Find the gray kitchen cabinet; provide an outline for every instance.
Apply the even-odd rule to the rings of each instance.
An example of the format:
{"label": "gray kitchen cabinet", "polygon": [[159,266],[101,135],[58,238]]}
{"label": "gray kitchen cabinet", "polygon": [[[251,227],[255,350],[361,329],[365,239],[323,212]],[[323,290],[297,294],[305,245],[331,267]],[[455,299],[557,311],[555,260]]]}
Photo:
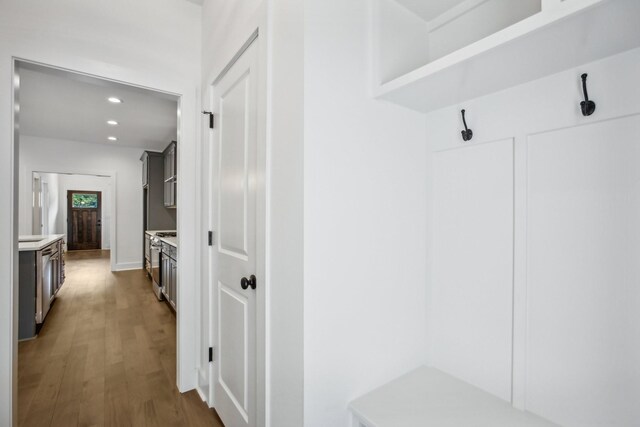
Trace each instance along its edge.
{"label": "gray kitchen cabinet", "polygon": [[177,145],[176,141],[172,141],[166,148],[163,153],[164,163],[164,206],[170,208],[175,208],[177,205],[177,149]]}
{"label": "gray kitchen cabinet", "polygon": [[54,258],[55,274],[56,280],[54,280],[54,295],[57,294],[60,289],[64,283],[66,276],[65,270],[66,266],[65,257],[64,242],[61,238],[56,244],[58,254],[56,258]]}
{"label": "gray kitchen cabinet", "polygon": [[170,268],[171,282],[172,284],[170,296],[170,302],[175,311],[177,308],[177,282],[178,284],[177,277],[177,261],[170,258],[169,260]]}
{"label": "gray kitchen cabinet", "polygon": [[144,235],[147,230],[176,230],[176,209],[165,207],[164,178],[165,169],[164,166],[164,154],[159,152],[145,151],[140,160],[142,161],[143,211],[142,262],[144,266],[146,261],[145,252],[145,246],[146,239]]}
{"label": "gray kitchen cabinet", "polygon": [[169,289],[171,285],[171,280],[169,268],[169,261],[163,249],[161,260],[161,290],[163,297],[164,295],[165,300],[169,301]]}
{"label": "gray kitchen cabinet", "polygon": [[151,235],[145,233],[144,248],[144,268],[147,272],[150,277],[151,277],[152,273],[151,266]]}
{"label": "gray kitchen cabinet", "polygon": [[64,243],[61,237],[40,249],[21,249],[19,253],[19,273],[18,338],[22,340],[34,338],[38,333],[43,324],[57,294],[64,282],[65,278],[64,251]]}
{"label": "gray kitchen cabinet", "polygon": [[175,311],[177,307],[177,288],[178,284],[177,275],[177,248],[173,246],[163,242],[162,247],[161,276],[161,283],[162,293],[169,304]]}

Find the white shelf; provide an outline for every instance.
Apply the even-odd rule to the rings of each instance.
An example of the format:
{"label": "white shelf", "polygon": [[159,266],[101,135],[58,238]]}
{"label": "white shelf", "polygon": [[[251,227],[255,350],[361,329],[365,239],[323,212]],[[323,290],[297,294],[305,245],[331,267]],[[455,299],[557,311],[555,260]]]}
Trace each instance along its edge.
{"label": "white shelf", "polygon": [[466,383],[432,368],[422,367],[350,403],[350,409],[360,424],[367,427],[501,427],[557,427],[557,425],[529,413],[514,409],[509,403]]}
{"label": "white shelf", "polygon": [[[542,11],[491,35],[374,88],[374,97],[385,100],[425,113],[531,81],[640,46],[640,0],[567,0],[559,5]],[[577,74],[576,81],[578,86],[579,78]]]}

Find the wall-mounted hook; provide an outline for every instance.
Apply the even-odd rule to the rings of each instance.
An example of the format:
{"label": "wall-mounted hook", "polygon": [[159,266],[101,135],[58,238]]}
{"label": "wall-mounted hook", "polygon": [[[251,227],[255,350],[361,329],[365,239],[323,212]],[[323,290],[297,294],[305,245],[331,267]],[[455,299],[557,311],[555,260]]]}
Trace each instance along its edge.
{"label": "wall-mounted hook", "polygon": [[581,76],[582,80],[582,84],[584,97],[584,101],[580,102],[581,109],[583,116],[590,116],[595,112],[596,106],[595,102],[588,99],[587,85],[586,81],[588,76],[586,72]]}
{"label": "wall-mounted hook", "polygon": [[465,111],[463,108],[461,111],[462,119],[464,126],[465,130],[461,131],[462,139],[466,142],[471,140],[473,136],[473,131],[467,127],[465,116]]}

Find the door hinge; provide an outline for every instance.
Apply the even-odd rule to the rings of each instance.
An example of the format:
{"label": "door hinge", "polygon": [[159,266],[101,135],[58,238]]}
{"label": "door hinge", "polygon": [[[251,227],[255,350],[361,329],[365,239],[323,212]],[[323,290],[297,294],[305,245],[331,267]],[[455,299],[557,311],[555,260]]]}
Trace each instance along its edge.
{"label": "door hinge", "polygon": [[203,109],[202,114],[207,115],[209,115],[209,127],[210,129],[214,129],[214,115],[212,112],[204,111]]}
{"label": "door hinge", "polygon": [[209,347],[209,362],[213,362],[214,360],[214,349],[213,347]]}
{"label": "door hinge", "polygon": [[208,231],[208,246],[213,246],[214,242],[214,238],[213,231]]}

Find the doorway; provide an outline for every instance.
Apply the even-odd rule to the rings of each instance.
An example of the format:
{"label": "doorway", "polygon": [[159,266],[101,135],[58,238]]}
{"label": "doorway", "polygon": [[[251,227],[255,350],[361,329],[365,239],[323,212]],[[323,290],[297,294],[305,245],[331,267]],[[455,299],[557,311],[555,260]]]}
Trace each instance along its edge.
{"label": "doorway", "polygon": [[102,195],[100,191],[89,191],[67,190],[67,246],[70,251],[77,250],[94,250],[102,248],[102,241],[101,237],[102,233]]}
{"label": "doorway", "polygon": [[[56,172],[38,170],[32,172],[32,189],[34,202],[32,212],[27,209],[26,203],[21,204],[25,211],[21,218],[23,229],[20,234],[49,235],[64,235],[65,250],[100,250],[107,251],[103,254],[109,258],[111,271],[118,271],[117,259],[116,218],[116,197],[115,190],[118,185],[114,175],[94,175],[75,173],[71,170]],[[72,216],[70,207],[69,192],[75,193],[100,194],[99,207],[99,221],[89,222],[88,227],[98,224],[97,235],[79,236],[83,239],[93,239],[94,241],[87,240],[91,244],[78,247],[73,245],[71,233]],[[20,198],[25,200],[29,190],[26,184],[21,186]],[[33,222],[33,228],[29,234],[26,224]],[[81,201],[76,200],[76,209],[79,209]],[[30,213],[34,220],[28,217]],[[95,242],[99,238],[99,245]],[[85,207],[88,211],[92,209]]]}
{"label": "doorway", "polygon": [[[137,146],[133,140],[136,134],[135,126],[146,123],[149,127],[160,131],[164,128],[157,124],[169,122],[161,119],[163,107],[149,109],[140,107],[136,100],[150,92],[154,92],[157,99],[172,102],[172,112],[173,128],[170,134],[159,136],[148,136],[144,139],[146,144],[180,141],[178,117],[180,110],[180,95],[156,91],[96,77],[15,59],[14,93],[16,109],[21,115],[15,114],[14,156],[16,164],[14,180],[17,186],[14,221],[16,231],[14,235],[28,235],[33,233],[31,220],[28,225],[19,211],[28,212],[30,220],[33,205],[31,171],[52,170],[56,173],[65,173],[70,169],[76,174],[96,175],[109,177],[114,186],[112,208],[120,217],[113,215],[111,231],[118,236],[120,242],[128,237],[138,241],[143,232],[129,231],[127,227],[139,226],[142,222],[142,184],[140,180],[142,164],[139,159],[141,154],[146,148],[161,154],[162,147]],[[28,134],[30,126],[25,125],[25,119],[34,108],[44,108],[45,100],[56,98],[39,91],[40,95],[39,103],[28,103],[29,98],[24,96],[30,87],[25,75],[42,70],[54,76],[86,84],[89,80],[101,80],[96,86],[97,91],[107,89],[120,97],[121,103],[112,102],[111,96],[98,96],[96,103],[110,106],[112,114],[90,124],[87,139],[79,142],[77,138],[58,136],[49,138],[41,135]],[[194,339],[183,330],[193,331],[192,314],[188,310],[182,311],[178,306],[178,314],[171,314],[174,333],[165,335],[171,345],[162,354],[174,354],[173,358],[161,359],[161,366],[168,374],[168,378],[171,382],[173,396],[176,388],[188,391],[191,379],[181,373],[193,370],[193,363],[189,360],[190,355],[180,351]],[[118,268],[105,272],[103,268],[104,258],[94,260],[80,259],[75,261],[100,263],[100,269],[89,268],[87,277],[92,279],[95,274],[103,275],[107,281],[96,280],[97,291],[102,284],[112,285],[111,279],[113,270],[127,271],[116,277],[142,274],[142,266],[140,262],[140,245],[123,245],[124,248],[134,254],[129,262],[121,262],[127,255],[126,251],[119,251]],[[127,119],[127,114],[122,114],[123,108],[118,109],[117,105],[125,105],[139,113],[147,112],[151,119],[143,120]],[[105,194],[94,189],[96,203],[83,207],[88,211],[101,206],[104,214]],[[81,121],[77,120],[81,113],[65,114],[57,112],[55,108],[48,108],[47,111],[55,111],[58,116],[54,124],[59,126],[66,116],[72,117],[77,128]],[[87,122],[86,114],[95,112],[86,102],[77,102]],[[192,294],[188,289],[178,301],[182,304],[190,305]],[[114,155],[106,154],[108,150],[126,152],[128,156],[126,161]],[[153,294],[145,288],[139,295],[144,298]],[[90,216],[88,220],[98,224],[97,211],[95,216]],[[93,241],[105,242],[97,233]],[[132,309],[141,308],[139,304],[128,303]],[[26,150],[30,150],[28,159],[21,158]],[[52,161],[53,167],[43,167],[46,161]],[[180,182],[180,170],[178,166],[176,182]],[[18,277],[18,269],[14,267],[12,275]],[[14,403],[18,397],[15,387],[13,394]],[[104,215],[100,214],[99,220],[103,226]],[[67,90],[67,94],[75,95],[77,91]],[[33,114],[39,117],[48,117],[48,114]],[[14,286],[14,294],[17,300],[19,294]],[[129,200],[126,196],[127,192],[134,197]],[[147,340],[147,344],[154,338],[151,334]],[[20,197],[25,192],[29,193],[29,197]],[[68,95],[57,99],[67,99],[72,95]],[[65,148],[61,156],[59,147]],[[60,208],[69,206],[66,201]],[[52,123],[43,121],[44,126]],[[117,243],[114,238],[114,251]],[[52,186],[48,191],[53,194]],[[122,169],[123,163],[128,169]],[[185,248],[185,254],[191,252]],[[13,356],[14,364],[18,360]],[[179,266],[178,275],[182,274]],[[65,304],[58,304],[59,309]],[[19,415],[15,412],[14,419]],[[73,244],[73,238],[68,240]],[[189,265],[189,259],[184,263]],[[18,346],[14,340],[14,347]],[[94,138],[100,138],[97,142]],[[66,285],[72,285],[73,281]]]}

